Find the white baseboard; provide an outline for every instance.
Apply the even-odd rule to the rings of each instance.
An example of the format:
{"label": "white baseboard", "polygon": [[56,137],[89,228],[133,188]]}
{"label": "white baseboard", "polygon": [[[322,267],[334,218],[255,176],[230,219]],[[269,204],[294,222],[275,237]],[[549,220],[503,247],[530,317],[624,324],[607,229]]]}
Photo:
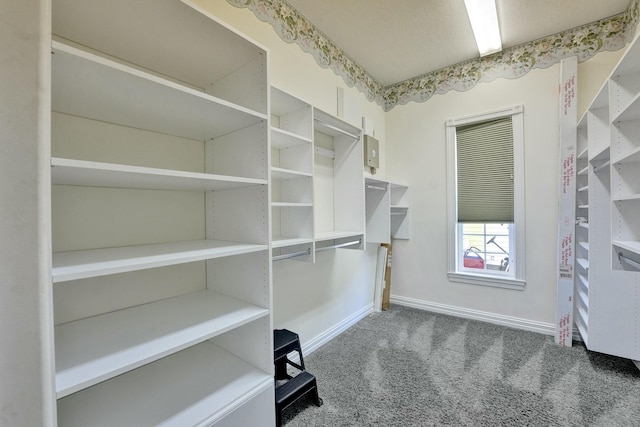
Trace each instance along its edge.
{"label": "white baseboard", "polygon": [[496,324],[553,336],[555,332],[555,325],[552,323],[546,323],[480,311],[431,302],[405,297],[391,295],[390,300],[391,303],[438,313]]}
{"label": "white baseboard", "polygon": [[365,317],[373,312],[374,303],[373,302],[354,313],[347,318],[323,332],[319,335],[306,342],[301,344],[304,356],[308,355],[342,333]]}

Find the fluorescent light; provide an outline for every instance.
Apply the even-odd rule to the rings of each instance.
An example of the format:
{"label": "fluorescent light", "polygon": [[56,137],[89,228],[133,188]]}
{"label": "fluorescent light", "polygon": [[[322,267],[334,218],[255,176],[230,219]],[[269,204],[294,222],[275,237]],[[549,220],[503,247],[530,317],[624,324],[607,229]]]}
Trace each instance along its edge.
{"label": "fluorescent light", "polygon": [[495,0],[465,0],[465,4],[469,18],[479,51],[480,56],[485,56],[502,50],[502,46],[496,8]]}

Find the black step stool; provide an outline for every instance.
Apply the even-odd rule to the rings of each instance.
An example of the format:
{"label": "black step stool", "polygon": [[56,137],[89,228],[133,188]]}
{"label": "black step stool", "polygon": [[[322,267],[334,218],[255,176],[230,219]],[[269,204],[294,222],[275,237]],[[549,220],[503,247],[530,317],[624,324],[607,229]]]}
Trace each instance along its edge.
{"label": "black step stool", "polygon": [[[282,422],[282,413],[287,407],[305,395],[311,392],[317,406],[321,406],[323,402],[318,393],[316,377],[305,370],[304,361],[298,335],[286,329],[276,329],[274,332],[274,353],[275,375],[275,380],[288,380],[285,382],[276,386],[275,393],[276,419],[276,426],[280,427]],[[287,358],[288,354],[294,351],[298,353],[300,360],[300,365]],[[298,374],[292,377],[287,370],[287,365],[291,365],[300,371]]]}

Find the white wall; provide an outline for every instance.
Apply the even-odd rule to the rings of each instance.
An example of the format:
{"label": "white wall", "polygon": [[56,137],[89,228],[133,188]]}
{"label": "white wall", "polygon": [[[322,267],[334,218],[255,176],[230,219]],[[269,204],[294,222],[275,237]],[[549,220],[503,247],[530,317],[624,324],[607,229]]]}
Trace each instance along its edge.
{"label": "white wall", "polygon": [[[387,114],[387,166],[391,178],[408,184],[411,189],[411,240],[395,242],[392,284],[392,299],[425,307],[435,307],[465,315],[476,316],[492,321],[502,322],[551,333],[556,311],[556,260],[559,142],[558,99],[559,63],[546,69],[537,69],[516,80],[498,79],[490,83],[482,83],[467,92],[452,92],[435,96],[425,103],[412,103],[395,108]],[[452,118],[484,112],[518,104],[524,105],[526,236],[526,288],[522,291],[450,282],[447,277],[447,249],[445,120]],[[602,53],[580,65],[579,95],[580,105],[588,105],[622,52]]]}
{"label": "white wall", "polygon": [[53,387],[53,351],[51,321],[50,251],[49,198],[49,99],[50,15],[50,1],[32,0],[22,1],[0,0],[0,66],[2,70],[0,83],[0,201],[0,426],[51,426],[55,419]]}
{"label": "white wall", "polygon": [[[273,307],[274,327],[291,329],[299,334],[303,345],[312,348],[336,330],[370,308],[373,301],[373,291],[377,248],[370,244],[367,251],[360,251],[344,249],[317,253],[315,264],[287,260],[274,263],[273,274]],[[364,95],[354,88],[349,88],[342,79],[330,70],[319,67],[311,55],[303,52],[299,46],[283,42],[270,24],[259,21],[249,9],[236,8],[221,0],[197,0],[196,3],[270,50],[270,80],[272,84],[331,114],[337,115],[337,87],[344,89],[344,119],[360,128],[362,115],[373,120],[376,139],[380,139],[382,163],[376,177],[385,177],[385,114],[377,104],[367,101]]]}

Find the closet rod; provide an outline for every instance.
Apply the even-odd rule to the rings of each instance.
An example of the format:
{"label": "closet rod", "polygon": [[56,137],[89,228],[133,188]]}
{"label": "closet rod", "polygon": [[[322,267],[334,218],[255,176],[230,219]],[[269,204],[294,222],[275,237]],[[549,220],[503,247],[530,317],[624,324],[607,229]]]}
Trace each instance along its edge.
{"label": "closet rod", "polygon": [[319,123],[323,126],[334,131],[338,132],[342,134],[350,137],[354,139],[359,139],[360,137],[359,135],[355,135],[348,132],[344,130],[332,125],[317,118],[314,118],[315,121]]}
{"label": "closet rod", "polygon": [[618,255],[618,259],[625,262],[639,270],[640,270],[640,263],[632,259],[625,256],[624,256],[622,252],[619,252]]}
{"label": "closet rod", "polygon": [[347,243],[337,244],[325,247],[316,248],[316,252],[319,252],[334,249],[350,246],[356,245],[361,243],[361,239],[356,241],[348,242]]}
{"label": "closet rod", "polygon": [[309,249],[308,249],[304,251],[294,252],[275,256],[271,257],[273,261],[277,261],[306,255],[310,255],[311,251],[310,247]]}
{"label": "closet rod", "polygon": [[371,189],[385,191],[387,190],[387,188],[379,186],[372,185],[370,184],[366,184],[365,187]]}

